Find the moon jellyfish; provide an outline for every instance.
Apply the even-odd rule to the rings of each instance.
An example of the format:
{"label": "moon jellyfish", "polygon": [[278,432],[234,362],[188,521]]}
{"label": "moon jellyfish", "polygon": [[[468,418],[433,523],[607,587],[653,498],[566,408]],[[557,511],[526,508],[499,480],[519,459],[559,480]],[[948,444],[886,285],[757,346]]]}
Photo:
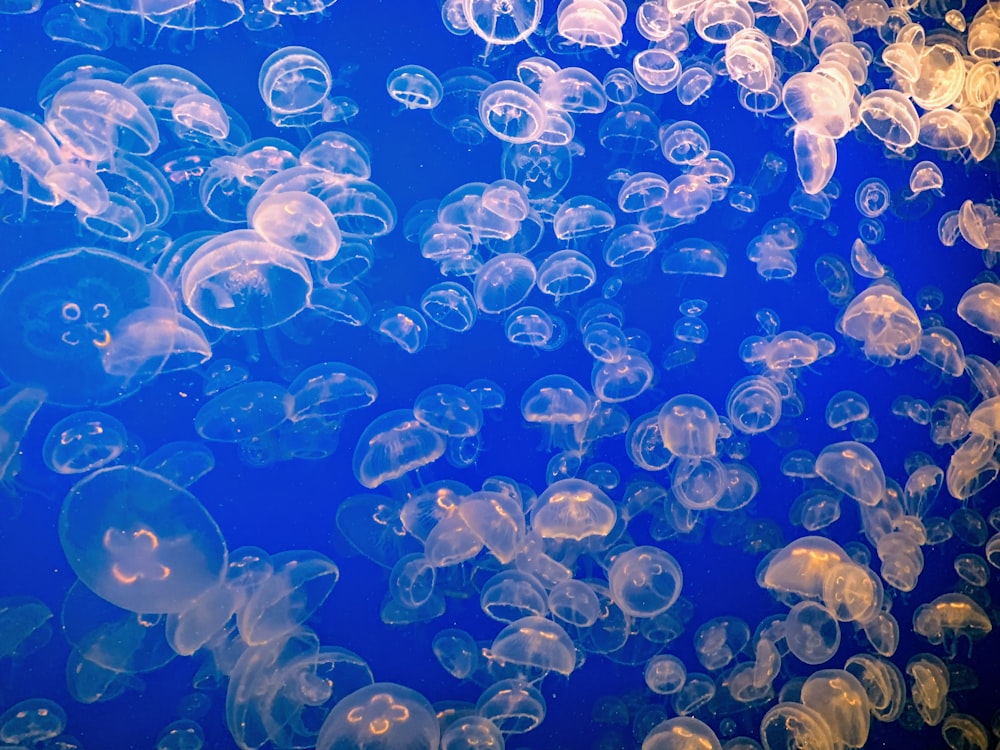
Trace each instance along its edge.
{"label": "moon jellyfish", "polygon": [[574,671],[576,664],[576,648],[565,630],[558,624],[542,617],[528,616],[512,622],[497,635],[490,648],[490,657],[503,665],[511,664],[520,667],[538,670],[544,672],[556,672],[568,676]]}
{"label": "moon jellyfish", "polygon": [[292,414],[293,397],[282,385],[266,381],[252,381],[237,385],[220,393],[204,404],[196,414],[194,422],[197,433],[206,440],[221,442],[239,442],[265,433],[286,421]]}
{"label": "moon jellyfish", "polygon": [[684,458],[697,458],[714,456],[716,452],[716,439],[719,433],[719,419],[714,407],[702,398],[691,394],[683,394],[670,399],[660,409],[657,419],[661,436],[664,444],[673,455]]}
{"label": "moon jellyfish", "polygon": [[492,0],[461,0],[461,6],[470,30],[477,36],[487,42],[488,49],[494,45],[508,46],[527,39],[537,28],[541,19],[543,8],[543,0],[506,0],[502,3],[497,3]]}
{"label": "moon jellyfish", "polygon": [[495,256],[485,263],[476,274],[474,286],[474,294],[478,309],[483,312],[497,314],[511,309],[521,304],[535,286],[537,271],[531,260],[521,255],[510,253]]}
{"label": "moon jellyfish", "polygon": [[715,733],[709,725],[698,719],[688,716],[678,716],[658,723],[648,733],[642,743],[642,750],[682,750],[686,747],[691,749],[698,748],[705,750],[722,750],[722,745]]}
{"label": "moon jellyfish", "polygon": [[955,657],[960,639],[966,638],[970,654],[974,642],[981,639],[992,631],[992,623],[981,606],[964,594],[942,594],[933,600],[916,608],[913,617],[913,630],[933,644],[943,645],[950,658]]}
{"label": "moon jellyfish", "polygon": [[543,538],[582,540],[592,536],[603,537],[610,533],[617,519],[617,511],[613,502],[600,488],[582,479],[566,478],[553,483],[538,497],[530,515],[531,528]]}
{"label": "moon jellyfish", "polygon": [[123,84],[98,79],[72,82],[57,91],[46,110],[46,127],[73,154],[83,160],[97,162],[111,159],[116,151],[138,155],[149,155],[159,147],[159,135],[153,114],[142,100]]}
{"label": "moon jellyfish", "polygon": [[612,599],[627,615],[643,618],[653,617],[668,610],[677,600],[680,594],[683,579],[680,566],[674,558],[664,550],[651,546],[637,546],[619,553],[614,558],[607,575]]}
{"label": "moon jellyfish", "polygon": [[867,742],[871,717],[867,693],[863,685],[848,671],[836,669],[823,669],[812,673],[802,686],[800,699],[803,705],[813,709],[823,717],[832,734],[835,741],[849,748],[863,748]]}
{"label": "moon jellyfish", "polygon": [[440,103],[444,93],[442,84],[436,75],[426,68],[418,65],[406,65],[394,69],[389,75],[386,85],[389,96],[396,101],[401,103],[405,109],[432,109]]}
{"label": "moon jellyfish", "polygon": [[84,473],[111,463],[127,449],[129,440],[126,428],[120,421],[109,415],[92,410],[73,414],[61,420],[50,429],[42,449],[43,457],[47,466],[56,473],[65,474]]}
{"label": "moon jellyfish", "polygon": [[880,278],[851,300],[838,323],[838,328],[844,335],[862,342],[865,355],[876,364],[890,366],[899,361],[911,358],[918,354],[922,329],[920,321],[913,307],[892,282]]}
{"label": "moon jellyfish", "polygon": [[320,730],[316,744],[317,750],[349,750],[363,747],[369,750],[393,750],[397,748],[437,748],[440,738],[440,730],[434,709],[424,696],[409,688],[393,683],[375,683],[345,696],[327,715]]}
{"label": "moon jellyfish", "polygon": [[781,419],[782,409],[782,398],[775,384],[768,378],[761,376],[750,376],[739,381],[732,387],[727,398],[726,407],[727,415],[736,429],[747,434],[756,434],[768,431],[776,426]]}
{"label": "moon jellyfish", "polygon": [[802,601],[792,607],[786,619],[785,630],[788,647],[791,653],[806,664],[815,665],[824,663],[832,658],[840,646],[841,636],[839,624],[830,611],[822,604],[812,601]]}
{"label": "moon jellyfish", "polygon": [[226,546],[218,526],[194,496],[163,478],[136,467],[111,467],[91,473],[72,488],[63,503],[59,521],[59,534],[63,550],[73,570],[91,590],[114,605],[135,612],[169,613],[183,611],[201,594],[221,581],[227,562]]}
{"label": "moon jellyfish", "polygon": [[481,121],[488,131],[502,141],[515,144],[527,143],[538,139],[545,129],[548,118],[544,104],[538,95],[525,85],[511,81],[501,81],[490,86],[483,91],[479,101],[478,112]]}
{"label": "moon jellyfish", "polygon": [[66,725],[66,713],[62,707],[50,700],[35,698],[21,701],[9,707],[0,717],[0,739],[5,743],[20,745],[21,743],[36,744],[55,737],[61,733]]}
{"label": "moon jellyfish", "polygon": [[815,469],[818,475],[839,490],[864,505],[873,506],[879,503],[886,490],[886,477],[877,456],[865,445],[852,441],[829,444],[817,458]]}
{"label": "moon jellyfish", "polygon": [[311,277],[302,257],[268,241],[252,230],[235,230],[212,238],[199,247],[184,264],[181,273],[181,288],[185,304],[199,319],[212,326],[228,330],[254,330],[274,327],[291,319],[306,306],[312,287]]}
{"label": "moon jellyfish", "polygon": [[304,112],[323,102],[330,91],[332,82],[332,74],[325,60],[317,53],[305,47],[284,47],[274,52],[262,63],[258,81],[260,95],[271,112],[282,115]]}
{"label": "moon jellyfish", "polygon": [[414,404],[414,416],[424,425],[449,437],[470,437],[479,432],[483,423],[482,409],[477,399],[465,389],[452,385],[440,385],[427,388],[418,395]]}
{"label": "moon jellyfish", "polygon": [[398,478],[411,471],[434,461],[444,454],[446,446],[445,438],[441,433],[429,428],[416,419],[412,410],[396,410],[384,414],[373,421],[360,436],[354,453],[353,464],[355,476],[363,486],[373,489],[389,480]]}
{"label": "moon jellyfish", "polygon": [[252,215],[248,217],[248,223],[264,239],[300,256],[316,261],[328,261],[336,256],[341,244],[341,234],[338,224],[324,202],[309,193],[294,191],[283,191],[269,194],[264,200],[254,205]]}
{"label": "moon jellyfish", "polygon": [[[153,272],[114,253],[88,248],[78,248],[43,256],[13,271],[0,287],[0,309],[8,322],[0,334],[0,370],[11,382],[43,387],[50,403],[68,406],[104,405],[125,397],[158,375],[172,347],[155,353],[129,371],[109,373],[109,360],[116,337],[124,334],[132,314],[150,309],[165,320],[177,319],[175,304],[167,287]],[[73,377],[65,377],[63,367],[73,367]]]}
{"label": "moon jellyfish", "polygon": [[503,734],[521,734],[529,732],[541,724],[546,714],[546,706],[544,698],[540,692],[522,679],[513,678],[497,681],[483,692],[476,704],[476,709],[479,714],[493,722]]}

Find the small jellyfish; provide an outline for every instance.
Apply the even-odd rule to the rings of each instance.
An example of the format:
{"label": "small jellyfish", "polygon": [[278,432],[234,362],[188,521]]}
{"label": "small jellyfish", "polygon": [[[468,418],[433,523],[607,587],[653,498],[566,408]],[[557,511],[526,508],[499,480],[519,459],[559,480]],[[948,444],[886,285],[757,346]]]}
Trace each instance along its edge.
{"label": "small jellyfish", "polygon": [[437,76],[427,68],[417,65],[405,65],[395,69],[390,73],[386,83],[386,87],[390,97],[401,104],[406,109],[432,109],[440,103],[444,93],[443,87]]}
{"label": "small jellyfish", "polygon": [[57,422],[50,430],[42,449],[43,460],[50,469],[61,474],[84,473],[111,463],[128,448],[129,438],[125,426],[118,420],[110,415],[94,411],[76,412]]}

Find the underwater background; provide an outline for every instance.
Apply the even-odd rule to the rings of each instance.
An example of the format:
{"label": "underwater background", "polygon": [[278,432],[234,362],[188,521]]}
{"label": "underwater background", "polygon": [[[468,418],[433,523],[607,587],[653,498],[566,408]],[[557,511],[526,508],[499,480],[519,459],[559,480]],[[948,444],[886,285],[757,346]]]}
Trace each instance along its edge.
{"label": "underwater background", "polygon": [[687,748],[996,747],[1000,729],[995,568],[1000,567],[1000,438],[998,165],[994,105],[1000,94],[1000,5],[946,0],[713,0],[349,0],[2,2],[0,6],[0,374],[4,381],[0,411],[0,746],[35,748]]}

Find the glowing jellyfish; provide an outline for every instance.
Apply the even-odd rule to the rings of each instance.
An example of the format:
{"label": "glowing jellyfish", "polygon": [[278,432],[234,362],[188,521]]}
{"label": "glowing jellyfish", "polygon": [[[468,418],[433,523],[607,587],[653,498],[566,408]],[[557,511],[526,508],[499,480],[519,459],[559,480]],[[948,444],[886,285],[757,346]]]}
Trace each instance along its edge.
{"label": "glowing jellyfish", "polygon": [[817,474],[836,488],[864,505],[873,506],[879,502],[886,490],[886,477],[877,456],[866,446],[853,440],[829,445],[818,456],[815,467]]}
{"label": "glowing jellyfish", "polygon": [[985,282],[973,286],[964,293],[958,305],[958,315],[968,324],[992,336],[1000,336],[1000,284]]}
{"label": "glowing jellyfish", "polygon": [[535,286],[537,271],[532,261],[521,255],[508,253],[495,256],[485,263],[476,274],[474,286],[474,294],[479,310],[486,313],[500,313],[511,309],[521,304]]}
{"label": "glowing jellyfish", "polygon": [[926,653],[920,653],[911,658],[906,666],[906,673],[914,679],[911,691],[913,702],[921,718],[928,726],[936,726],[944,719],[947,709],[947,695],[950,685],[950,677],[948,667],[936,656]]}
{"label": "glowing jellyfish", "polygon": [[702,398],[691,394],[683,394],[671,398],[661,407],[657,418],[660,432],[664,444],[673,455],[684,458],[698,458],[712,456],[716,454],[716,442],[719,432],[719,419],[714,407]]}
{"label": "glowing jellyfish", "polygon": [[296,420],[314,417],[338,417],[352,411],[368,407],[377,399],[378,391],[373,379],[366,373],[350,365],[339,362],[316,363],[300,372],[288,387],[288,392],[292,398],[291,419]]}
{"label": "glowing jellyfish", "polygon": [[69,83],[56,93],[46,111],[46,126],[65,148],[79,158],[89,161],[110,160],[116,151],[138,155],[149,155],[159,147],[159,136],[153,115],[142,100],[122,84],[98,79]]}
{"label": "glowing jellyfish", "polygon": [[461,6],[470,30],[479,37],[487,42],[488,46],[497,45],[512,45],[529,37],[537,28],[541,19],[543,4],[541,0],[511,0],[502,4],[495,3],[490,0],[461,0]]}
{"label": "glowing jellyfish", "polygon": [[727,257],[724,251],[712,242],[698,238],[688,238],[674,243],[664,251],[661,266],[661,270],[666,274],[679,274],[718,277],[725,277],[727,270]]}
{"label": "glowing jellyfish", "polygon": [[437,748],[441,736],[434,709],[424,696],[409,688],[393,683],[375,683],[345,696],[327,715],[320,730],[316,744],[317,750],[345,750],[362,747],[372,750],[392,750],[396,748]]}
{"label": "glowing jellyfish", "polygon": [[425,348],[428,338],[428,327],[427,322],[419,311],[407,306],[395,306],[379,312],[372,317],[371,325],[377,332],[409,354],[414,354]]}
{"label": "glowing jellyfish", "polygon": [[970,655],[973,643],[989,634],[992,629],[992,623],[981,606],[964,594],[942,594],[930,602],[920,605],[915,611],[913,617],[913,627],[915,632],[924,637],[931,643],[942,645],[951,659],[955,656],[961,638],[967,639]]}
{"label": "glowing jellyfish", "polygon": [[389,75],[386,85],[390,97],[402,104],[405,109],[432,109],[440,103],[444,93],[442,84],[436,75],[426,68],[418,65],[406,65],[394,69]]}
{"label": "glowing jellyfish", "polygon": [[547,600],[548,607],[554,617],[570,625],[584,628],[593,625],[598,619],[600,608],[600,602],[594,590],[590,585],[576,579],[572,579],[558,584],[549,592]]}
{"label": "glowing jellyfish", "polygon": [[831,659],[839,648],[841,640],[839,624],[831,612],[822,604],[807,600],[794,605],[789,612],[785,622],[786,642],[791,653],[806,664],[815,665],[821,664]]}
{"label": "glowing jellyfish", "polygon": [[233,387],[215,396],[200,408],[195,418],[195,428],[199,435],[207,440],[222,442],[236,442],[252,438],[275,428],[291,416],[294,398],[282,385],[266,381],[251,381]]}
{"label": "glowing jellyfish", "polygon": [[534,141],[545,131],[547,116],[544,104],[537,94],[525,85],[511,81],[501,81],[486,88],[480,97],[478,110],[481,122],[493,135],[505,142],[519,144]]}
{"label": "glowing jellyfish", "polygon": [[302,257],[266,240],[252,230],[235,230],[215,237],[204,243],[184,263],[181,273],[181,287],[185,303],[198,318],[210,325],[228,330],[253,330],[277,326],[298,314],[307,304],[312,287],[311,277]]}
{"label": "glowing jellyfish", "polygon": [[679,750],[699,748],[706,750],[722,750],[722,745],[712,728],[701,720],[688,716],[678,716],[661,722],[652,727],[642,743],[642,750]]}
{"label": "glowing jellyfish", "polygon": [[282,115],[304,112],[322,103],[331,90],[332,74],[325,60],[316,52],[304,47],[284,47],[274,52],[262,63],[258,81],[260,95],[271,112]]}
{"label": "glowing jellyfish", "polygon": [[567,3],[561,4],[557,12],[557,29],[560,36],[581,47],[592,47],[610,49],[622,43],[623,38],[622,27],[625,22],[627,13],[623,0],[610,0],[606,2],[592,3],[587,0],[572,0]]}
{"label": "glowing jellyfish", "polygon": [[297,191],[283,191],[269,194],[263,201],[254,204],[252,215],[248,217],[248,223],[264,239],[297,255],[316,261],[327,261],[336,256],[341,244],[341,234],[338,224],[324,202],[309,193]]}
{"label": "glowing jellyfish", "polygon": [[382,415],[372,422],[360,436],[354,454],[353,465],[355,476],[362,485],[372,489],[391,479],[399,478],[408,472],[434,461],[445,453],[446,442],[442,434],[427,427],[418,421],[411,410],[395,410]]}
{"label": "glowing jellyfish", "polygon": [[429,387],[420,393],[415,400],[413,412],[418,421],[431,429],[451,437],[470,437],[478,433],[482,426],[483,416],[481,407],[477,399],[465,389],[452,385],[439,385]]}
{"label": "glowing jellyfish", "polygon": [[475,715],[470,715],[455,719],[442,733],[441,740],[441,750],[472,750],[476,748],[496,748],[502,750],[504,746],[503,736],[495,724],[487,718]]}
{"label": "glowing jellyfish", "polygon": [[473,638],[467,632],[457,629],[445,629],[436,634],[432,640],[432,649],[441,666],[450,674],[458,679],[468,678],[474,671],[479,650]]}
{"label": "glowing jellyfish", "polygon": [[800,699],[803,705],[813,709],[823,717],[833,736],[834,740],[850,748],[859,748],[864,747],[868,738],[871,717],[867,692],[861,682],[847,671],[836,669],[824,669],[812,673],[802,686]]}
{"label": "glowing jellyfish", "polygon": [[748,434],[755,434],[768,431],[777,425],[781,417],[782,409],[782,401],[780,393],[772,381],[762,376],[750,376],[739,381],[734,385],[727,397],[726,408],[727,414],[735,429]]}
{"label": "glowing jellyfish", "polygon": [[709,137],[700,125],[688,120],[682,120],[673,123],[660,125],[659,138],[661,150],[665,158],[672,164],[684,166],[692,165],[704,159],[710,149]]}
{"label": "glowing jellyfish", "polygon": [[891,148],[900,150],[908,148],[916,144],[921,127],[916,109],[908,97],[901,92],[889,89],[877,89],[863,98],[859,110],[860,122],[877,138]]}
{"label": "glowing jellyfish", "polygon": [[10,706],[0,717],[0,742],[18,745],[23,743],[36,744],[55,737],[61,733],[66,724],[66,714],[62,707],[50,700],[37,698],[22,701]]}
{"label": "glowing jellyfish", "polygon": [[503,734],[519,734],[528,732],[537,727],[543,720],[546,714],[546,706],[544,698],[540,692],[522,679],[512,678],[495,682],[483,692],[476,704],[476,709],[479,714],[493,722]]}
{"label": "glowing jellyfish", "polygon": [[922,329],[920,321],[913,307],[894,284],[884,279],[879,279],[851,300],[838,324],[838,329],[847,336],[862,342],[865,355],[876,364],[890,366],[898,361],[908,359],[918,354]]}
{"label": "glowing jellyfish", "polygon": [[765,570],[762,585],[767,589],[781,593],[790,593],[809,599],[818,599],[822,597],[824,584],[831,569],[835,566],[850,561],[847,553],[836,543],[826,538],[815,536],[807,536],[796,540],[782,548],[771,558]]}
{"label": "glowing jellyfish", "polygon": [[574,478],[566,478],[553,483],[538,497],[530,515],[531,528],[543,538],[582,540],[593,536],[602,537],[610,533],[617,519],[617,511],[613,502],[600,488],[585,480]]}
{"label": "glowing jellyfish", "polygon": [[100,412],[87,411],[75,413],[57,422],[50,430],[42,449],[42,454],[47,466],[54,471],[61,474],[83,473],[107,465],[117,458],[127,449],[129,440],[126,428],[118,419]]}
{"label": "glowing jellyfish", "polygon": [[637,546],[615,555],[608,573],[608,580],[612,599],[626,614],[636,617],[653,617],[668,610],[676,601],[680,594],[683,579],[680,566],[674,558],[664,550],[651,546]]}
{"label": "glowing jellyfish", "polygon": [[668,50],[653,47],[640,51],[633,59],[633,74],[640,86],[650,93],[655,94],[663,94],[668,93],[675,88],[682,71],[682,65],[676,54]]}
{"label": "glowing jellyfish", "polygon": [[65,499],[60,513],[59,532],[63,550],[73,570],[90,589],[111,603],[130,611],[163,613],[183,611],[202,593],[220,582],[226,566],[227,552],[221,533],[212,518],[194,496],[159,476],[135,467],[112,467],[91,473],[73,487]]}
{"label": "glowing jellyfish", "polygon": [[556,304],[568,296],[584,292],[596,282],[597,272],[593,262],[583,254],[573,250],[562,250],[549,255],[539,267],[536,283],[540,291],[555,298]]}
{"label": "glowing jellyfish", "polygon": [[503,666],[508,664],[546,672],[554,671],[567,676],[574,671],[576,664],[576,648],[566,632],[559,624],[545,618],[536,616],[527,616],[512,622],[497,635],[490,648],[490,658],[497,660]]}
{"label": "glowing jellyfish", "polygon": [[[49,402],[69,406],[84,406],[110,403],[125,397],[156,376],[164,364],[171,349],[151,353],[147,359],[130,370],[110,374],[107,365],[114,338],[123,335],[134,312],[149,310],[168,322],[177,317],[175,303],[163,282],[147,269],[116,254],[84,247],[41,257],[11,272],[0,288],[0,309],[10,322],[0,335],[0,370],[11,382],[43,386]],[[66,377],[62,366],[73,367],[73,377]]]}

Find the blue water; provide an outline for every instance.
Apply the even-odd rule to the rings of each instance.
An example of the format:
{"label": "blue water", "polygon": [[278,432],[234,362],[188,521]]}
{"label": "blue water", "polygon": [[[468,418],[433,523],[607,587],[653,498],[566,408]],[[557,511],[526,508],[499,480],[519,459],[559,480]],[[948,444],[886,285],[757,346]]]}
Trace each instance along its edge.
{"label": "blue water", "polygon": [[[991,268],[1000,246],[981,252],[961,237],[949,248],[937,238],[940,217],[971,199],[996,220],[997,152],[980,161],[916,145],[892,155],[857,122],[838,138],[828,218],[806,215],[789,205],[800,185],[792,145],[792,119],[781,109],[758,116],[740,106],[735,83],[718,76],[708,95],[687,107],[671,92],[636,94],[660,122],[694,120],[734,168],[733,186],[749,185],[768,151],[784,160],[786,172],[751,214],[732,207],[733,192],[722,189],[704,213],[658,233],[650,256],[619,270],[601,257],[606,234],[559,240],[550,222],[528,256],[536,268],[556,250],[574,249],[593,261],[595,283],[562,300],[534,289],[524,302],[559,318],[565,341],[539,346],[518,345],[505,338],[506,315],[481,312],[471,330],[459,333],[425,320],[426,344],[410,354],[365,319],[353,326],[327,318],[315,309],[322,261],[299,260],[313,288],[286,322],[226,330],[173,286],[168,318],[187,315],[211,350],[177,368],[163,366],[172,345],[161,345],[106,390],[102,338],[123,335],[120,328],[93,328],[88,359],[30,347],[33,318],[8,293],[27,266],[60,251],[88,246],[124,259],[145,282],[182,234],[247,229],[247,222],[221,223],[197,201],[197,175],[186,193],[174,184],[174,213],[141,239],[113,240],[87,229],[70,203],[33,198],[11,140],[0,142],[3,338],[0,366],[9,400],[25,387],[77,396],[42,400],[30,421],[3,411],[3,495],[0,499],[0,597],[34,597],[53,615],[26,644],[0,645],[0,711],[32,697],[55,701],[67,714],[64,745],[35,736],[31,747],[153,748],[165,726],[182,717],[197,720],[209,748],[235,748],[226,720],[227,674],[192,685],[208,651],[174,658],[158,669],[119,677],[129,688],[113,698],[82,704],[68,690],[65,664],[79,646],[79,608],[60,616],[67,593],[101,586],[108,574],[66,557],[65,505],[91,472],[132,465],[170,441],[199,441],[211,451],[216,466],[187,488],[217,525],[229,553],[251,545],[271,553],[313,550],[336,563],[340,580],[305,623],[323,645],[347,648],[364,658],[376,681],[407,686],[435,703],[478,700],[490,679],[456,679],[444,671],[430,647],[437,632],[459,627],[487,646],[506,624],[485,616],[478,605],[482,582],[504,566],[487,550],[437,573],[444,614],[409,625],[384,625],[380,613],[389,591],[389,570],[358,553],[367,528],[337,521],[338,507],[354,495],[379,494],[396,529],[400,506],[429,484],[450,479],[477,491],[490,476],[520,482],[530,532],[533,500],[553,479],[546,467],[561,447],[546,427],[525,421],[519,405],[529,386],[548,374],[569,376],[591,392],[594,360],[584,347],[578,316],[601,299],[620,310],[632,345],[651,366],[651,383],[619,406],[633,423],[678,395],[693,394],[707,400],[724,420],[729,389],[749,374],[766,374],[795,386],[780,422],[760,434],[719,437],[717,458],[751,467],[760,481],[755,499],[739,511],[697,510],[690,533],[663,533],[664,502],[606,533],[547,545],[580,580],[606,582],[612,556],[633,545],[652,545],[670,552],[683,572],[680,610],[691,614],[678,638],[663,646],[646,642],[633,619],[627,646],[612,654],[586,653],[576,632],[582,664],[568,676],[552,673],[536,685],[546,701],[546,718],[535,731],[505,737],[509,748],[638,748],[653,725],[676,715],[669,698],[650,692],[643,680],[644,662],[656,653],[676,654],[691,672],[705,672],[691,641],[698,627],[716,617],[740,618],[753,633],[764,618],[786,614],[789,607],[758,585],[754,574],[765,555],[811,533],[867,548],[876,577],[881,565],[853,498],[841,497],[841,518],[812,533],[791,522],[788,511],[803,489],[831,485],[783,475],[781,461],[794,448],[813,453],[855,436],[826,425],[826,404],[839,390],[856,390],[868,401],[877,436],[867,441],[888,478],[905,487],[907,457],[920,451],[945,471],[966,433],[942,446],[931,441],[930,428],[892,413],[900,396],[932,403],[947,397],[969,412],[985,399],[967,374],[948,376],[911,351],[893,364],[873,362],[836,324],[846,305],[874,281],[849,268],[860,217],[854,191],[865,178],[880,177],[890,194],[882,241],[869,247],[924,325],[950,328],[966,354],[997,361],[996,341],[958,316],[958,303],[974,284],[998,282]],[[172,31],[134,14],[83,9],[103,31],[102,50],[49,38],[57,4],[0,18],[1,119],[10,135],[10,111],[44,121],[35,92],[50,69],[75,54],[99,54],[133,72],[152,65],[176,65],[198,76],[246,125],[248,139],[281,138],[297,150],[327,130],[346,133],[364,145],[371,157],[371,180],[391,199],[397,219],[390,232],[354,241],[370,244],[374,266],[350,287],[375,313],[400,305],[419,310],[424,290],[447,279],[405,234],[415,206],[436,204],[462,185],[499,181],[509,145],[485,130],[480,145],[461,143],[425,109],[406,109],[386,92],[386,79],[402,65],[422,65],[444,80],[455,67],[477,68],[498,82],[515,79],[519,62],[537,54],[564,68],[582,67],[601,80],[615,66],[631,70],[634,56],[650,44],[635,29],[639,2],[628,0],[623,43],[609,50],[552,44],[556,4],[550,0],[528,42],[490,47],[477,34],[450,34],[435,0],[340,0],[321,12],[299,17],[256,12],[274,26],[252,31],[246,21],[211,31]],[[996,576],[976,587],[955,574],[959,554],[987,555],[982,541],[997,531],[997,489],[988,485],[970,497],[952,498],[946,485],[924,516],[948,518],[965,507],[983,524],[979,541],[961,526],[944,542],[922,545],[923,569],[911,592],[884,587],[901,634],[891,660],[904,672],[914,654],[931,652],[953,668],[947,713],[970,714],[988,728],[1000,703],[995,677],[1000,655],[992,634],[952,654],[913,631],[913,611],[943,594],[957,591],[977,602],[995,623]],[[208,442],[196,430],[196,417],[208,400],[206,381],[223,359],[245,368],[249,378],[286,388],[304,368],[322,362],[344,362],[366,373],[378,389],[374,404],[336,419],[336,447],[323,457],[289,457],[278,437],[292,422],[254,432],[259,403],[242,413],[239,442]],[[418,393],[442,383],[462,386],[484,377],[507,396],[503,408],[485,411],[477,451],[463,467],[442,457],[370,490],[351,465],[361,433],[381,414],[412,409]],[[571,179],[550,201],[533,201],[535,216],[547,216],[573,196],[589,196],[610,206],[618,226],[647,220],[618,208],[618,191],[626,175],[651,171],[672,180],[683,172],[655,150],[620,154],[601,145],[601,125],[617,107],[610,103],[602,114],[576,114]],[[308,47],[325,60],[334,79],[329,97],[348,97],[358,111],[346,120],[276,128],[258,90],[258,72],[271,53],[290,46]],[[711,676],[720,685],[718,697],[693,712],[722,742],[740,735],[759,739],[760,719],[782,699],[782,687],[873,649],[852,622],[840,622],[841,647],[819,666],[785,655],[770,697],[746,707],[722,699],[725,676],[739,663],[754,661],[752,645]],[[89,408],[118,419],[128,432],[115,457],[74,474],[53,472],[46,439],[56,422]],[[793,370],[744,364],[739,355],[746,339],[791,331],[828,334],[837,351]],[[624,435],[616,433],[577,451],[581,480],[595,463],[611,464],[621,481],[605,489],[620,515],[628,485],[641,477],[669,489],[678,460],[662,471],[644,472],[631,460]],[[802,236],[793,277],[765,280],[746,256],[748,243],[779,218],[796,223]],[[675,241],[706,239],[728,255],[724,277],[660,273],[661,259]],[[911,706],[893,723],[872,722],[867,747],[941,747],[941,726],[926,726]],[[160,170],[168,152],[197,149],[203,162],[233,154],[247,137],[192,143],[160,121],[158,149],[136,159]],[[704,299],[705,343],[684,345],[688,363],[667,367],[682,301]],[[853,289],[838,305],[831,301],[814,268],[824,254],[844,261]],[[921,159],[939,165],[944,194],[909,195],[909,173]],[[116,158],[89,161],[65,145],[55,158],[97,176],[114,192]],[[58,301],[81,277],[75,268],[71,278],[39,272],[30,283]],[[699,39],[689,22],[690,46],[677,54],[685,66],[724,50]],[[965,44],[939,17],[912,15],[938,43]],[[894,86],[889,70],[873,63],[857,97]],[[610,695],[627,703],[628,717],[615,724],[594,708]],[[379,553],[391,566],[401,554],[423,551],[412,534]],[[809,71],[816,63],[806,38],[784,59]],[[868,27],[853,35],[878,58],[886,44]],[[208,698],[207,712],[192,715],[179,706],[195,692]],[[145,614],[160,648],[165,647],[161,615]],[[147,550],[125,560],[149,578]],[[941,291],[940,307],[923,308],[927,286]],[[768,331],[757,320],[763,308],[780,321]],[[483,263],[495,252],[485,243],[476,256]],[[84,448],[99,441],[92,435],[73,438]],[[450,277],[470,290],[475,279]]]}

